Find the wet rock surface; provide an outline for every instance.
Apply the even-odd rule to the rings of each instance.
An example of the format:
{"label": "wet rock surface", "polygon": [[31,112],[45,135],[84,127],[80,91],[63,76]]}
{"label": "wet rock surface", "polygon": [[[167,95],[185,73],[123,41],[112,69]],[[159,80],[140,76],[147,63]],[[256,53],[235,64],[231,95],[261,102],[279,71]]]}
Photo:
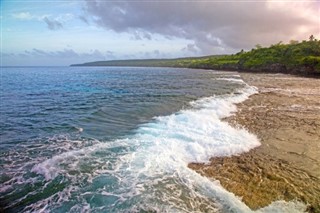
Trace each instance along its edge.
{"label": "wet rock surface", "polygon": [[258,88],[259,94],[254,95],[244,102],[238,105],[238,111],[235,115],[225,119],[229,123],[237,128],[244,128],[257,135],[261,142],[261,146],[247,153],[237,156],[212,158],[210,164],[190,163],[189,167],[204,175],[219,181],[228,190],[241,197],[246,204],[253,209],[264,207],[277,200],[298,200],[308,204],[308,212],[320,212],[320,79],[303,78],[282,74],[240,74],[246,83]]}

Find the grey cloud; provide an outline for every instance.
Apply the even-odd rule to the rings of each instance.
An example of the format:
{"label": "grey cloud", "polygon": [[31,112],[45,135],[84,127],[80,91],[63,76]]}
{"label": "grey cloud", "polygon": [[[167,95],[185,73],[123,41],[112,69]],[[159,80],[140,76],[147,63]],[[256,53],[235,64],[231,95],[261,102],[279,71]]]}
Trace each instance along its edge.
{"label": "grey cloud", "polygon": [[115,56],[113,51],[107,51],[105,55],[106,59],[109,60],[116,59],[116,56]]}
{"label": "grey cloud", "polygon": [[[151,37],[152,34],[160,34],[170,39],[178,37],[190,40],[204,53],[211,53],[235,49],[250,48],[259,43],[263,45],[268,45],[282,40],[299,39],[307,38],[309,33],[317,34],[319,30],[317,20],[310,19],[310,13],[316,17],[318,13],[317,8],[317,2],[301,2],[301,15],[292,2],[285,5],[278,5],[277,2],[259,1],[242,2],[198,1],[102,1],[86,0],[86,12],[94,17],[98,25],[116,32],[127,32],[131,33],[138,39]],[[308,15],[302,13],[304,9],[308,9]],[[301,27],[306,30],[300,32]]]}
{"label": "grey cloud", "polygon": [[132,38],[135,40],[141,40],[143,39],[152,40],[152,37],[150,33],[146,32],[141,32],[141,30],[131,30]]}
{"label": "grey cloud", "polygon": [[10,57],[15,55],[12,53],[8,53],[0,52],[1,57]]}
{"label": "grey cloud", "polygon": [[111,56],[113,53],[109,51],[105,55],[98,50],[93,50],[87,53],[78,53],[76,52],[72,49],[66,49],[58,51],[46,51],[34,48],[34,49],[27,51],[29,50],[27,50],[22,53],[17,54],[9,53],[11,54],[6,53],[2,53],[3,56],[10,57],[15,57],[20,56],[32,58],[42,58],[63,59],[76,59],[95,60],[103,60],[107,58],[105,57],[107,56]]}
{"label": "grey cloud", "polygon": [[97,61],[101,60],[112,59],[113,53],[109,51],[105,53],[101,53],[100,51],[96,50],[92,50],[86,53],[81,53],[77,52],[72,49],[66,49],[58,51],[48,51],[34,48],[34,49],[23,51],[25,52],[18,53],[12,54],[14,53],[1,53],[3,57],[3,66],[15,66],[19,65],[23,66],[28,65],[36,66],[39,65],[43,66],[44,65],[48,66],[55,65],[67,65],[86,62],[91,61]]}
{"label": "grey cloud", "polygon": [[29,55],[40,56],[46,56],[50,54],[46,52],[45,51],[34,48],[34,49],[31,50],[33,51],[25,51],[25,53],[29,53]]}
{"label": "grey cloud", "polygon": [[84,16],[79,16],[79,19],[84,22],[84,23],[89,24],[89,23],[88,19]]}
{"label": "grey cloud", "polygon": [[47,25],[48,29],[53,30],[58,30],[63,28],[62,22],[61,24],[59,21],[55,20],[51,20],[47,17],[44,17],[43,20]]}
{"label": "grey cloud", "polygon": [[152,37],[150,33],[148,33],[144,32],[143,35],[143,37],[149,40],[152,40]]}
{"label": "grey cloud", "polygon": [[102,60],[106,59],[105,58],[105,56],[98,50],[92,50],[91,52],[87,53],[80,54],[80,57],[92,59],[91,58]]}
{"label": "grey cloud", "polygon": [[182,51],[185,51],[193,53],[197,53],[198,51],[197,46],[194,44],[188,44],[187,46],[182,49]]}

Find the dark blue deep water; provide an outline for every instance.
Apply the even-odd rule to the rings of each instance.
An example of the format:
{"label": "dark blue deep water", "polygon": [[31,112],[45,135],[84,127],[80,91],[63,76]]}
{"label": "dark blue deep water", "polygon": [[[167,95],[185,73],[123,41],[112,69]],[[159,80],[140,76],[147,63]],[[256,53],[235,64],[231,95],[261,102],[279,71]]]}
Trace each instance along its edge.
{"label": "dark blue deep water", "polygon": [[1,67],[0,170],[0,211],[15,212],[134,212],[152,211],[157,212],[210,212],[249,209],[240,200],[217,184],[212,182],[188,169],[187,163],[193,161],[206,161],[210,157],[237,154],[259,145],[255,138],[244,130],[236,130],[220,120],[234,110],[234,104],[243,100],[255,90],[245,84],[236,73],[203,70],[160,68],[100,67]]}

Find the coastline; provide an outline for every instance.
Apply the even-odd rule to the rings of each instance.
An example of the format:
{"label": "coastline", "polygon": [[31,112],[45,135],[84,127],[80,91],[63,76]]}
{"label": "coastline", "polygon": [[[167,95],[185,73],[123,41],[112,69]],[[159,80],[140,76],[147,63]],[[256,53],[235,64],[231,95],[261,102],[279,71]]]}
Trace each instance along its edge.
{"label": "coastline", "polygon": [[188,164],[190,168],[203,175],[220,181],[221,185],[229,191],[242,198],[245,203],[252,209],[257,209],[269,205],[272,201],[283,200],[297,200],[308,204],[308,212],[320,212],[320,86],[320,79],[298,77],[285,74],[267,74],[239,73],[242,79],[247,83],[258,88],[259,92],[240,104],[237,104],[238,110],[234,115],[225,119],[231,126],[242,127],[257,135],[261,142],[261,146],[238,156],[211,158],[209,164],[193,163]]}

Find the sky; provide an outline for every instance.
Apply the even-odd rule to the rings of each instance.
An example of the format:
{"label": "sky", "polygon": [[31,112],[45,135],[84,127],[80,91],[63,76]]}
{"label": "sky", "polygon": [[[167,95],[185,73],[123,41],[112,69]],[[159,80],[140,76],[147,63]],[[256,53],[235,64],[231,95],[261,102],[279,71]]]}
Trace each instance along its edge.
{"label": "sky", "polygon": [[239,0],[126,0],[1,0],[1,13],[0,17],[1,25],[1,66],[66,66],[71,64],[105,60],[156,58],[169,58],[238,53],[241,49],[248,50],[254,48],[256,44],[267,46],[280,42],[287,43],[291,40],[307,40],[311,34],[320,39],[320,1],[291,1],[268,0],[264,1]]}

